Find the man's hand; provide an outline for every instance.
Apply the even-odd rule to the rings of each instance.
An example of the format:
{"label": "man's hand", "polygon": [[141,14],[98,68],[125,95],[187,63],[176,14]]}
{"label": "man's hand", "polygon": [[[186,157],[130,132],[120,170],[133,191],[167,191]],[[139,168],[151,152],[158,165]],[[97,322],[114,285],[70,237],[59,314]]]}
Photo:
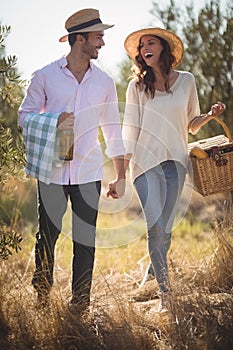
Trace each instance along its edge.
{"label": "man's hand", "polygon": [[106,195],[108,196],[106,197],[110,197],[110,196],[115,199],[120,198],[124,195],[125,191],[125,179],[121,179],[119,180],[115,180],[109,183],[109,189]]}
{"label": "man's hand", "polygon": [[57,126],[58,129],[69,130],[69,129],[73,129],[74,125],[74,113],[62,112],[59,116]]}
{"label": "man's hand", "polygon": [[109,189],[106,195],[107,195],[108,198],[110,196],[115,199],[120,198],[124,195],[125,189],[125,181],[126,176],[125,175],[124,160],[124,156],[123,155],[121,156],[113,157],[112,159],[116,175],[116,179],[109,183]]}

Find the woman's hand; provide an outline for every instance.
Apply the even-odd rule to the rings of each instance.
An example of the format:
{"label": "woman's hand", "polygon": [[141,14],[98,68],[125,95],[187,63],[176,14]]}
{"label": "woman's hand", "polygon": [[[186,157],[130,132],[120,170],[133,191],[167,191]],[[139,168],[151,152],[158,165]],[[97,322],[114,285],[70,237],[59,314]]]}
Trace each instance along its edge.
{"label": "woman's hand", "polygon": [[119,180],[115,180],[109,183],[108,188],[109,186],[109,189],[106,195],[107,197],[111,197],[110,196],[115,199],[120,198],[124,195],[125,191],[125,179],[121,179]]}
{"label": "woman's hand", "polygon": [[220,116],[224,111],[226,108],[225,104],[220,101],[218,101],[218,102],[211,106],[211,110],[206,114],[196,117],[190,122],[189,127],[189,132],[191,132],[194,136],[199,130],[199,129],[212,119],[214,117],[220,117]]}
{"label": "woman's hand", "polygon": [[210,116],[215,116],[219,117],[224,111],[226,108],[225,104],[220,101],[218,101],[218,102],[211,106],[211,111],[206,114]]}

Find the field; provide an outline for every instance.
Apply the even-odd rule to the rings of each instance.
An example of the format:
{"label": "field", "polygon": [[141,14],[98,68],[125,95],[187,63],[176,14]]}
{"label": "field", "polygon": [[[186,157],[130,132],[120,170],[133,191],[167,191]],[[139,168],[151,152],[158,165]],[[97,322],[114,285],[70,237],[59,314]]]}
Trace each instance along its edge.
{"label": "field", "polygon": [[[67,306],[71,291],[71,266],[72,244],[70,230],[71,213],[68,209],[63,222],[63,231],[56,247],[55,282],[52,292],[50,309],[36,310],[36,296],[31,285],[31,280],[34,267],[34,235],[37,225],[22,226],[23,243],[21,252],[11,255],[7,261],[1,261],[0,284],[0,349],[72,350],[79,349],[133,349],[137,350],[152,349],[164,350],[171,349],[190,349],[194,350],[233,349],[233,258],[232,207],[229,195],[217,195],[204,198],[194,192],[187,185],[183,194],[173,234],[173,241],[169,256],[170,276],[174,292],[174,303],[169,314],[159,314],[157,310],[159,302],[158,288],[155,280],[148,281],[141,289],[140,284],[149,261],[144,219],[134,190],[128,181],[126,196],[118,201],[105,198],[106,183],[104,183],[100,204],[97,232],[97,245],[90,314],[80,317],[69,310]],[[26,200],[25,189],[21,190],[19,185],[17,206]],[[35,195],[35,183],[26,186]]]}

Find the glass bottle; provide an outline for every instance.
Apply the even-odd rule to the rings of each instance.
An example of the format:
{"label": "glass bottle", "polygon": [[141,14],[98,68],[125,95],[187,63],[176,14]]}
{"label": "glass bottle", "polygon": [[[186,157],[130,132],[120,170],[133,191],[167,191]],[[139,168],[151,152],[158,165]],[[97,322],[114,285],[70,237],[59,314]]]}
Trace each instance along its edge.
{"label": "glass bottle", "polygon": [[[59,159],[62,160],[67,161],[71,161],[73,158],[74,137],[74,134],[73,129],[64,130],[62,129],[58,129],[57,132],[59,140]],[[67,113],[71,113],[71,108],[68,106],[67,105],[66,111]]]}

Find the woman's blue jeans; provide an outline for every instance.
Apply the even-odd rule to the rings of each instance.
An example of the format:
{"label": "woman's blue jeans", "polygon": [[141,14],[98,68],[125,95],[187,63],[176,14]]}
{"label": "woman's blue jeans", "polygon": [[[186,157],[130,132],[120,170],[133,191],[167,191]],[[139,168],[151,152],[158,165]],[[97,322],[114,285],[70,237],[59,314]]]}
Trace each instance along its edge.
{"label": "woman's blue jeans", "polygon": [[164,292],[170,289],[170,286],[168,274],[167,253],[171,244],[172,229],[177,210],[179,200],[184,184],[186,174],[186,170],[181,163],[169,160],[162,163],[147,171],[141,175],[135,180],[134,184],[139,197],[146,221],[148,237],[148,249],[151,260],[159,287],[161,292]]}

